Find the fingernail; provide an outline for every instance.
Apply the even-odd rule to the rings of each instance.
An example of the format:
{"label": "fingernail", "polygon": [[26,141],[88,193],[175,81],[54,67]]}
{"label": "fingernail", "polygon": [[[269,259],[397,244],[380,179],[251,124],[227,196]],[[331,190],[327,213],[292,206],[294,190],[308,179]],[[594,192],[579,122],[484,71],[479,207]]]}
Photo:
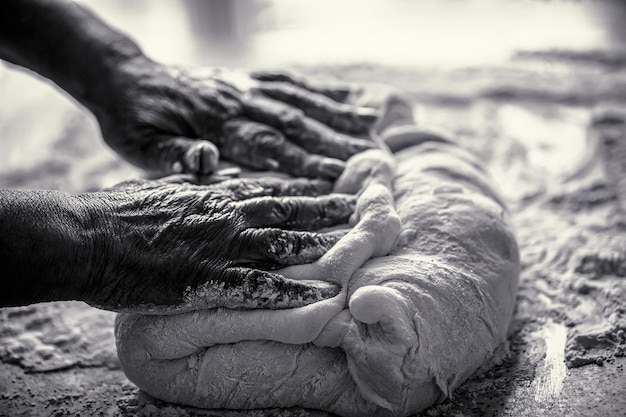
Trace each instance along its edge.
{"label": "fingernail", "polygon": [[379,147],[375,142],[367,140],[364,139],[357,142],[353,142],[351,151],[352,149],[353,154],[356,154],[370,149],[374,149]]}
{"label": "fingernail", "polygon": [[313,191],[314,189],[315,194],[321,195],[322,194],[327,194],[333,191],[332,190],[333,183],[327,180],[323,179],[312,179],[314,180],[309,180],[310,182],[309,183],[312,188]]}
{"label": "fingernail", "polygon": [[376,109],[364,107],[359,107],[361,108],[357,108],[356,113],[360,122],[364,124],[366,127],[370,127],[375,123],[379,116],[379,111]]}
{"label": "fingernail", "polygon": [[320,171],[323,177],[330,178],[336,178],[344,171],[345,167],[345,163],[341,161],[336,159],[326,158],[320,165]]}
{"label": "fingernail", "polygon": [[183,166],[181,162],[179,161],[175,161],[177,162],[174,162],[171,168],[172,173],[173,173],[177,174],[182,172],[183,170]]}
{"label": "fingernail", "polygon": [[219,161],[219,152],[217,148],[213,143],[209,142],[204,142],[201,144],[200,155],[200,164],[199,171],[203,174],[208,174],[213,172],[217,169]]}
{"label": "fingernail", "polygon": [[225,177],[238,177],[240,176],[242,172],[241,168],[237,167],[228,167],[230,168],[225,168],[216,172],[216,176],[217,175]]}
{"label": "fingernail", "polygon": [[274,170],[278,170],[278,169],[280,166],[279,162],[273,159],[267,159],[266,162],[268,169]]}

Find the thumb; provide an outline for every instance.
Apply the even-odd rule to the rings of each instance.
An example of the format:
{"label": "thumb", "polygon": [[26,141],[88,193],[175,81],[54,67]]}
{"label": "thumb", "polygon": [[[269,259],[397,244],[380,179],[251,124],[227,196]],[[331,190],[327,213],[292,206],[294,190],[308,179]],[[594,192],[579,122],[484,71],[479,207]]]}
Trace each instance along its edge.
{"label": "thumb", "polygon": [[156,159],[158,164],[157,169],[165,174],[178,174],[183,173],[188,174],[207,175],[213,172],[217,169],[219,160],[219,152],[216,146],[212,143],[206,140],[181,137],[174,137],[160,140],[153,151],[156,155]]}

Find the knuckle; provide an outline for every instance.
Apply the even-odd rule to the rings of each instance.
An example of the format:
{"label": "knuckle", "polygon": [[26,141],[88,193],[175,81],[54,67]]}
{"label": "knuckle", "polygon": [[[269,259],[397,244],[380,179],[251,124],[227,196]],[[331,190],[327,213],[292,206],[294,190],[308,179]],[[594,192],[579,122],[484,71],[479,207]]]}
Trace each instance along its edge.
{"label": "knuckle", "polygon": [[331,181],[320,179],[314,179],[312,180],[305,179],[301,180],[307,182],[307,192],[314,195],[329,194],[332,190],[333,184]]}
{"label": "knuckle", "polygon": [[236,200],[242,200],[251,197],[262,195],[267,192],[267,187],[263,183],[263,182],[252,179],[233,179],[231,180],[224,181],[224,186],[228,193]]}
{"label": "knuckle", "polygon": [[272,259],[279,260],[284,258],[289,254],[293,253],[299,246],[297,241],[284,230],[272,230],[271,232],[266,234],[264,241],[267,253]]}
{"label": "knuckle", "polygon": [[321,168],[323,159],[320,155],[311,154],[301,162],[298,166],[300,170],[303,174],[311,176],[319,174],[322,170]]}
{"label": "knuckle", "polygon": [[280,229],[261,229],[252,231],[252,234],[257,236],[255,247],[257,256],[280,265],[292,264],[299,259],[305,261],[321,256],[322,253],[333,244],[335,240],[332,236],[324,237],[316,233],[306,232],[290,232]]}
{"label": "knuckle", "polygon": [[304,118],[304,114],[302,110],[287,106],[280,108],[279,117],[286,129],[287,128],[300,128],[303,122]]}
{"label": "knuckle", "polygon": [[268,127],[264,127],[246,132],[240,135],[232,136],[226,141],[222,143],[221,148],[222,154],[226,159],[230,159],[257,169],[275,169],[277,164],[271,157],[276,155],[280,155],[285,143],[284,137],[278,132]]}
{"label": "knuckle", "polygon": [[286,232],[279,229],[266,228],[264,229],[246,229],[238,234],[237,245],[238,250],[230,252],[246,257],[254,262],[252,263],[262,266],[280,265],[286,253],[292,251],[293,245]]}
{"label": "knuckle", "polygon": [[298,209],[298,204],[292,200],[279,201],[273,200],[270,209],[271,217],[278,222],[287,222],[293,219],[293,217],[297,215]]}
{"label": "knuckle", "polygon": [[242,205],[245,211],[248,223],[254,224],[256,223],[264,225],[281,224],[288,223],[293,216],[297,209],[295,205],[288,201],[269,196],[257,197],[254,202],[243,202]]}
{"label": "knuckle", "polygon": [[259,132],[251,138],[250,150],[256,150],[261,152],[265,151],[273,154],[277,150],[282,148],[286,141],[284,137],[278,131],[272,130],[268,128],[268,130],[261,132]]}
{"label": "knuckle", "polygon": [[322,212],[324,216],[332,218],[343,217],[352,213],[356,205],[356,196],[329,196],[326,201]]}

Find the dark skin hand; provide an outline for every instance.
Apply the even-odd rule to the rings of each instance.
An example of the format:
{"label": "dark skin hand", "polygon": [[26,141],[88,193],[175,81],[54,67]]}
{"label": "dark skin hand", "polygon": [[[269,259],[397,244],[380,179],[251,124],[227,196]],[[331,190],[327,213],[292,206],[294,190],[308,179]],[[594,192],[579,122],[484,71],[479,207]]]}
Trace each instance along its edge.
{"label": "dark skin hand", "polygon": [[[228,180],[209,185],[175,184],[164,181],[130,181],[100,192],[70,196],[54,191],[37,192],[36,201],[24,201],[33,197],[32,192],[22,191],[2,192],[0,228],[11,224],[12,235],[0,234],[0,258],[4,281],[0,299],[0,305],[18,305],[41,301],[78,299],[109,310],[169,313],[212,307],[269,308],[289,308],[307,304],[337,295],[339,288],[331,283],[289,280],[271,271],[284,266],[315,261],[342,237],[346,231],[318,232],[320,228],[346,223],[354,210],[355,196],[330,193],[332,184],[324,180],[251,178]],[[27,254],[31,259],[27,262],[15,254]]]}
{"label": "dark skin hand", "polygon": [[[147,58],[131,40],[107,26],[87,10],[68,0],[3,0],[0,4],[0,58],[35,71],[55,82],[96,115],[106,142],[123,157],[138,166],[161,174],[184,173],[207,175],[216,170],[219,151],[233,162],[250,167],[282,171],[297,176],[336,178],[341,172],[348,157],[363,150],[375,147],[374,143],[364,138],[377,117],[376,110],[341,103],[350,96],[350,90],[342,87],[314,87],[306,82],[284,74],[258,73],[249,76],[242,73],[233,78],[219,71],[164,66]],[[224,131],[224,122],[236,117],[243,123],[266,126],[264,137],[275,136],[266,144],[253,138],[237,136],[237,130]],[[250,141],[252,146],[259,151],[252,160],[240,142]],[[286,162],[294,152],[300,153],[305,165]]]}
{"label": "dark skin hand", "polygon": [[[96,193],[74,196],[52,191],[0,191],[0,307],[58,300],[83,300],[106,309],[151,312],[161,308],[173,312],[220,306],[284,308],[302,305],[333,296],[339,291],[335,285],[321,282],[291,281],[270,271],[283,266],[314,261],[337,241],[341,233],[315,233],[316,229],[346,222],[353,209],[352,196],[311,197],[330,192],[330,182],[296,183],[252,186],[249,180],[232,180],[203,186],[154,182],[133,182]],[[147,58],[136,44],[95,17],[91,12],[68,0],[4,0],[0,2],[0,58],[36,72],[57,84],[97,117],[105,141],[123,157],[142,168],[161,174],[186,174],[195,181],[210,182],[221,152],[224,159],[252,169],[280,171],[297,176],[333,180],[340,175],[349,156],[377,145],[365,138],[378,113],[370,108],[350,106],[350,88],[315,86],[286,74],[261,72],[250,75],[228,71],[180,68],[159,64]]]}
{"label": "dark skin hand", "polygon": [[[254,169],[281,171],[295,176],[318,177],[330,179],[338,177],[345,167],[344,161],[354,154],[377,146],[372,141],[350,135],[366,135],[376,116],[376,111],[337,102],[322,94],[337,94],[335,90],[315,89],[292,78],[278,77],[292,81],[258,81],[243,72],[165,67],[142,57],[120,66],[123,75],[116,79],[112,87],[113,105],[105,111],[96,111],[105,139],[110,146],[138,166],[163,173],[189,173],[204,175],[211,173],[217,166],[217,148],[223,159]],[[272,79],[269,73],[252,74],[267,80]]]}

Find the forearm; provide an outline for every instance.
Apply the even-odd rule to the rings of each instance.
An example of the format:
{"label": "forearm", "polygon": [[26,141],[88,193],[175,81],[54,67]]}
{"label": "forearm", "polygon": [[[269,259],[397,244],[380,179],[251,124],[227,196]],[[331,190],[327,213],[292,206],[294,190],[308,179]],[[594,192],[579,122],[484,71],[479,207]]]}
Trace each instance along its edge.
{"label": "forearm", "polygon": [[14,306],[49,301],[84,299],[89,290],[91,248],[88,229],[84,227],[87,216],[74,199],[68,195],[57,191],[16,191],[0,190],[0,306]]}
{"label": "forearm", "polygon": [[139,47],[127,37],[109,27],[87,10],[69,0],[1,0],[0,5],[0,58],[35,71],[54,82],[91,110],[103,107],[107,94],[107,84],[115,77],[115,73],[122,63],[135,59],[145,59]]}

